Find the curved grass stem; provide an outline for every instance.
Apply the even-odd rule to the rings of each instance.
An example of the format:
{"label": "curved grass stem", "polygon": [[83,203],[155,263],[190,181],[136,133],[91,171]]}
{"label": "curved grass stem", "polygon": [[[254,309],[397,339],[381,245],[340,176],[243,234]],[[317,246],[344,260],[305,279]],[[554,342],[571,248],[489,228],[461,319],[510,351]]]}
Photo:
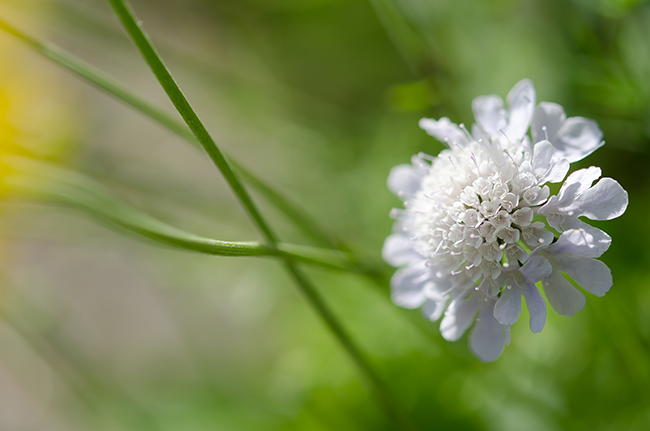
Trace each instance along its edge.
{"label": "curved grass stem", "polygon": [[[238,198],[262,233],[271,247],[277,246],[277,238],[260,213],[221,152],[174,80],[136,19],[129,5],[123,0],[108,0],[129,35],[162,87],[193,134],[225,178]],[[412,428],[411,422],[369,362],[361,353],[304,273],[291,260],[285,259],[285,266],[302,292],[350,356],[371,385],[382,409],[385,409],[391,419],[400,430]]]}
{"label": "curved grass stem", "polygon": [[[0,19],[0,29],[12,35],[25,43],[39,53],[110,95],[130,106],[196,147],[202,147],[185,124],[142,98],[129,89],[123,84],[68,52],[53,44],[45,41],[40,41]],[[321,246],[332,247],[333,243],[327,234],[303,210],[276,191],[240,163],[231,158],[227,157],[231,165],[243,178],[247,183],[261,194],[265,199],[279,210],[307,235],[313,239]]]}
{"label": "curved grass stem", "polygon": [[101,184],[83,174],[65,169],[49,163],[18,156],[5,155],[0,159],[4,168],[11,172],[3,176],[3,182],[9,189],[22,195],[31,196],[79,210],[108,225],[138,236],[178,249],[225,257],[273,257],[298,262],[307,263],[344,271],[355,271],[349,260],[343,253],[334,250],[282,243],[277,244],[277,247],[271,247],[258,241],[226,241],[208,238],[189,233],[166,224],[122,202]]}

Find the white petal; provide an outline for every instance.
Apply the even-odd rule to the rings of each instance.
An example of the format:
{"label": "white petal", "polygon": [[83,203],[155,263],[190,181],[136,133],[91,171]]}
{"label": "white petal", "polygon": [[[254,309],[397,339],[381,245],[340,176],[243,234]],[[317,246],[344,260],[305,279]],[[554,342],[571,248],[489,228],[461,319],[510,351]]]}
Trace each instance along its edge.
{"label": "white petal", "polygon": [[412,309],[420,307],[426,300],[423,290],[428,279],[424,261],[420,264],[414,265],[406,268],[398,269],[391,279],[391,299],[397,305],[404,308]]}
{"label": "white petal", "polygon": [[537,288],[534,284],[530,283],[523,289],[523,293],[530,316],[529,323],[530,328],[533,333],[541,332],[545,324],[547,311],[546,310],[546,304],[542,296]]}
{"label": "white petal", "polygon": [[601,256],[607,249],[611,242],[611,238],[607,237],[606,241],[600,242],[590,231],[583,229],[568,229],[563,232],[557,241],[548,247],[547,251],[554,254],[563,255],[563,254],[575,256],[593,258]]}
{"label": "white petal", "polygon": [[561,159],[553,162],[548,170],[544,176],[539,179],[539,184],[543,184],[547,182],[553,183],[557,183],[562,181],[565,177],[568,172],[570,167],[570,163],[565,159]]}
{"label": "white petal", "polygon": [[618,217],[624,213],[628,204],[628,196],[626,191],[622,188],[618,182],[610,178],[602,178],[599,182],[576,198],[572,205],[562,209],[567,212],[574,211],[569,215],[578,216],[585,216],[594,220],[609,220]]}
{"label": "white petal", "polygon": [[[593,166],[588,168],[575,171],[569,176],[563,184],[557,196],[552,196],[545,205],[540,208],[538,214],[546,216],[549,212],[553,212],[557,209],[572,204],[578,195],[590,188],[594,181],[600,177],[601,173],[601,169]],[[551,226],[556,227],[549,219]]]}
{"label": "white petal", "polygon": [[449,118],[443,117],[438,120],[423,118],[419,121],[419,127],[431,136],[444,143],[448,141],[466,145],[469,141],[466,135],[456,124],[451,122]]}
{"label": "white petal", "polygon": [[508,94],[506,98],[509,112],[508,119],[508,123],[505,129],[506,135],[511,139],[521,139],[526,133],[531,123],[535,107],[536,99],[535,89],[531,81],[527,79],[523,79],[516,84]]}
{"label": "white petal", "polygon": [[382,248],[382,258],[390,265],[396,267],[414,264],[424,259],[419,253],[414,250],[415,242],[403,234],[397,233],[387,237]]}
{"label": "white petal", "polygon": [[[567,194],[569,189],[574,195],[580,194],[589,189],[592,185],[602,174],[601,168],[592,166],[591,167],[578,170],[572,173],[563,184],[558,195],[561,201],[563,200],[564,194]],[[573,195],[572,199],[576,197]]]}
{"label": "white petal", "polygon": [[402,164],[393,167],[390,172],[387,181],[388,188],[391,192],[400,197],[405,195],[412,196],[420,189],[422,177],[418,174],[418,170],[409,164]]}
{"label": "white petal", "polygon": [[595,121],[581,117],[573,117],[566,120],[557,135],[557,139],[554,143],[557,151],[557,156],[568,159],[572,163],[580,160],[592,153],[597,149],[604,145],[604,141],[602,141],[603,134]]}
{"label": "white petal", "polygon": [[494,301],[489,301],[482,309],[476,325],[471,332],[469,339],[470,351],[483,362],[488,362],[496,360],[503,352],[505,339],[503,326],[494,318]]}
{"label": "white petal", "polygon": [[539,177],[540,176],[546,173],[550,166],[553,158],[554,153],[554,149],[552,144],[546,140],[542,140],[544,141],[537,142],[534,146],[532,163],[535,175]]}
{"label": "white petal", "polygon": [[541,256],[536,256],[529,259],[520,269],[521,274],[524,276],[529,283],[535,283],[541,280],[549,275],[553,270],[551,265],[547,259]]}
{"label": "white petal", "polygon": [[584,294],[577,289],[562,275],[560,271],[553,271],[544,281],[543,285],[545,294],[551,306],[558,314],[570,317],[583,309],[585,305],[586,301]]}
{"label": "white petal", "polygon": [[[599,257],[608,249],[611,244],[611,238],[607,233],[584,222],[575,217],[566,217],[560,224],[560,228],[564,230],[579,229],[585,232],[586,235],[584,239],[585,244],[581,243],[577,238],[572,239],[575,245],[579,246],[580,250],[574,248],[571,253],[565,253],[577,256],[588,257]],[[585,250],[584,246],[588,246],[589,250]],[[570,237],[565,240],[569,241]]]}
{"label": "white petal", "polygon": [[506,113],[503,100],[502,98],[496,95],[477,96],[472,102],[472,108],[476,121],[481,128],[491,135],[496,135],[499,129],[505,129],[507,122]]}
{"label": "white petal", "polygon": [[489,142],[490,140],[490,135],[488,134],[483,130],[481,128],[478,124],[474,123],[472,126],[471,131],[473,137],[476,142],[480,141]]}
{"label": "white petal", "polygon": [[427,299],[422,308],[422,313],[424,317],[431,321],[435,321],[440,318],[445,308],[447,301],[436,301]]}
{"label": "white petal", "polygon": [[541,102],[536,109],[533,116],[531,131],[534,143],[544,139],[554,142],[558,132],[566,119],[566,115],[564,110],[561,105],[549,102]]}
{"label": "white petal", "polygon": [[464,333],[473,322],[480,306],[482,302],[474,297],[468,299],[463,297],[459,297],[453,300],[445,312],[440,327],[441,334],[447,341],[455,341],[461,338]]}
{"label": "white petal", "polygon": [[503,325],[513,325],[518,319],[522,309],[521,301],[522,291],[516,286],[508,286],[508,288],[504,289],[494,308],[494,316],[499,323]]}
{"label": "white petal", "polygon": [[578,285],[587,291],[597,296],[604,296],[611,287],[613,283],[611,272],[605,263],[591,258],[575,257],[564,255],[556,258],[555,269],[566,273],[572,277]]}
{"label": "white petal", "polygon": [[454,286],[452,283],[452,279],[448,278],[442,278],[432,277],[426,284],[423,290],[424,295],[429,299],[435,301],[446,301],[448,297],[447,293],[452,287],[458,289],[457,292],[464,288],[458,284]]}

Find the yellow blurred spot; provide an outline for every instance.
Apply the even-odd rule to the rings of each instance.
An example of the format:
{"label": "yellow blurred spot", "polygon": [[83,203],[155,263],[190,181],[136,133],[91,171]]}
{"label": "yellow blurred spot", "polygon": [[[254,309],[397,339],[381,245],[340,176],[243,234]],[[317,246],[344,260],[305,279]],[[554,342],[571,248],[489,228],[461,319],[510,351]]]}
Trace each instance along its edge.
{"label": "yellow blurred spot", "polygon": [[[55,69],[29,51],[28,48],[2,34],[0,38],[0,160],[6,153],[49,160],[61,161],[70,150],[73,136],[74,125],[71,120],[72,104],[68,94],[51,74]],[[0,197],[4,197],[8,190],[4,180],[10,169],[0,162]]]}

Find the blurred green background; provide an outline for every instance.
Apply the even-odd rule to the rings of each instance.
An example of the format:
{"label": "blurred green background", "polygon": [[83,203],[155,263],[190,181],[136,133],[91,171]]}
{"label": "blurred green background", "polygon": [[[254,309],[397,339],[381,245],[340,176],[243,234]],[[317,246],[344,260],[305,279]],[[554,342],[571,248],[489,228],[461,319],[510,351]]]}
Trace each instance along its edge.
{"label": "blurred green background", "polygon": [[[633,0],[131,0],[134,7],[185,92],[220,145],[311,214],[326,230],[346,239],[353,250],[381,267],[387,283],[381,287],[362,277],[310,268],[315,284],[423,430],[650,430],[650,230],[646,224],[650,213],[650,4]],[[4,200],[0,207],[2,221],[0,311],[0,430],[379,430],[392,428],[372,400],[357,371],[276,261],[248,258],[215,258],[167,249],[117,234],[76,213],[33,203]],[[524,312],[501,359],[484,365],[469,353],[466,337],[454,344],[442,340],[435,324],[389,303],[387,281],[393,270],[380,262],[381,245],[391,229],[390,209],[401,204],[384,186],[390,168],[420,151],[435,154],[443,147],[416,127],[418,118],[448,116],[454,121],[472,124],[471,99],[480,94],[504,94],[524,76],[534,81],[539,99],[561,103],[569,116],[593,117],[603,129],[607,145],[571,169],[596,165],[630,192],[630,207],[621,219],[597,224],[613,237],[612,247],[602,258],[613,271],[614,286],[603,299],[588,295],[586,308],[570,320],[550,311],[544,332],[532,335]],[[0,34],[0,107],[4,152],[12,145],[94,176],[130,204],[175,226],[210,237],[237,240],[259,239],[256,232],[211,163],[198,151],[140,115],[55,66],[6,34]],[[55,42],[120,79],[170,113],[175,112],[114,18],[106,0],[1,0],[0,15],[27,32]],[[309,243],[282,215],[258,198],[264,212],[286,242]]]}

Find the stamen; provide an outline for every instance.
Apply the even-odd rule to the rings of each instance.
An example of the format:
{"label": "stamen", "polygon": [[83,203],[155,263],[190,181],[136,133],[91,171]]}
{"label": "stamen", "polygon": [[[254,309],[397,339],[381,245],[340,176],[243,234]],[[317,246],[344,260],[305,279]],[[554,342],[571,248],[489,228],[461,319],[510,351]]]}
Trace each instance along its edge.
{"label": "stamen", "polygon": [[477,169],[477,174],[480,175],[480,169],[478,164],[474,153],[472,152],[470,156],[471,159],[474,163]]}
{"label": "stamen", "polygon": [[503,130],[499,128],[498,131],[504,135],[508,143],[508,144],[512,145],[512,144],[507,135]]}
{"label": "stamen", "polygon": [[462,122],[459,126],[463,131],[470,142],[474,140],[473,139],[471,135],[464,124]]}
{"label": "stamen", "polygon": [[506,154],[511,161],[518,175],[520,174],[519,167],[517,163],[515,161],[512,156],[508,151],[504,150],[503,153]]}

